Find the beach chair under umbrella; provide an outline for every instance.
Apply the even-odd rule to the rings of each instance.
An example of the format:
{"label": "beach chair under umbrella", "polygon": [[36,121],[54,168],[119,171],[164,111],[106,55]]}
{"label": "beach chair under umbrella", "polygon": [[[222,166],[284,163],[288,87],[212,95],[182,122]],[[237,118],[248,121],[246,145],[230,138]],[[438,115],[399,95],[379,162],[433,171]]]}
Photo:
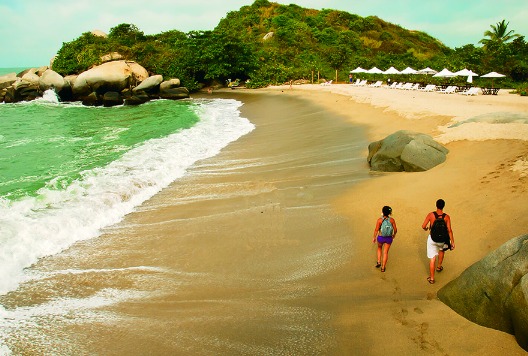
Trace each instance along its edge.
{"label": "beach chair under umbrella", "polygon": [[473,76],[477,76],[479,75],[466,68],[463,68],[465,69],[455,72],[454,74],[458,76],[465,76],[469,77],[467,79],[468,84],[473,82]]}
{"label": "beach chair under umbrella", "polygon": [[501,78],[507,76],[502,74],[492,71],[494,72],[491,72],[481,76],[481,78],[492,78],[492,89],[494,86],[494,78]]}

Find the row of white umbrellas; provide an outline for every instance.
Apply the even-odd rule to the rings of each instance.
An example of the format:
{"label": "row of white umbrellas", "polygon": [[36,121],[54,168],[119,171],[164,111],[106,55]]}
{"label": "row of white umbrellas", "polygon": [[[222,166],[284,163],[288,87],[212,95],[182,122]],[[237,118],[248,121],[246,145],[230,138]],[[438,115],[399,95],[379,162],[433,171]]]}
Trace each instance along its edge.
{"label": "row of white umbrellas", "polygon": [[[445,77],[466,76],[468,77],[467,81],[472,83],[472,78],[479,75],[471,71],[472,70],[464,69],[456,72],[452,72],[445,68],[439,72],[435,70],[428,67],[421,70],[415,70],[410,67],[408,67],[401,71],[399,71],[395,68],[391,66],[388,70],[383,71],[376,67],[374,67],[368,70],[359,67],[349,72],[352,73],[385,74],[433,74],[433,77]],[[486,78],[496,78],[505,77],[505,75],[495,72],[491,72],[481,76],[481,77]]]}

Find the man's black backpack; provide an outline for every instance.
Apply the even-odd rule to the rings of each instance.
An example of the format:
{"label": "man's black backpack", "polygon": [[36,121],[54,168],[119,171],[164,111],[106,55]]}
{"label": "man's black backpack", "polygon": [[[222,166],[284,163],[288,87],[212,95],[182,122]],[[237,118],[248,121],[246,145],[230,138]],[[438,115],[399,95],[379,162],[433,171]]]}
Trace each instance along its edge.
{"label": "man's black backpack", "polygon": [[446,223],[444,219],[444,218],[446,214],[439,215],[435,212],[433,212],[435,216],[435,220],[432,225],[431,228],[431,237],[434,242],[438,242],[438,243],[451,241],[450,240]]}

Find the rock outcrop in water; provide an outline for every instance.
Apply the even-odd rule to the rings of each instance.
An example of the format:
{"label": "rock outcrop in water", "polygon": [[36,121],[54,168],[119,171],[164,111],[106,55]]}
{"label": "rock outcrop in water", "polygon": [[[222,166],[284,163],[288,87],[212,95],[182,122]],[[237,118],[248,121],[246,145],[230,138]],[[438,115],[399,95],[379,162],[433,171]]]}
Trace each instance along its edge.
{"label": "rock outcrop in water", "polygon": [[370,165],[372,170],[390,172],[408,171],[409,172],[424,171],[428,170],[445,161],[447,153],[449,152],[447,148],[433,140],[431,136],[425,134],[409,131],[402,130],[394,133],[379,141],[373,142],[368,146],[369,154],[367,159]]}
{"label": "rock outcrop in water", "polygon": [[143,103],[150,100],[159,98],[176,100],[189,97],[189,91],[184,87],[180,87],[180,79],[170,79],[165,82],[160,74],[149,77],[147,70],[137,63],[132,61],[118,60],[104,63],[79,74],[64,77],[47,67],[29,69],[18,74],[12,73],[0,77],[0,102],[10,103],[33,100],[42,96],[44,92],[50,88],[54,89],[61,101],[81,101],[84,105],[95,106],[136,105]]}
{"label": "rock outcrop in water", "polygon": [[467,269],[458,277],[439,290],[437,297],[462,316],[478,324],[515,335],[520,346],[528,352],[528,235],[523,235],[507,242],[480,261],[474,264]]}

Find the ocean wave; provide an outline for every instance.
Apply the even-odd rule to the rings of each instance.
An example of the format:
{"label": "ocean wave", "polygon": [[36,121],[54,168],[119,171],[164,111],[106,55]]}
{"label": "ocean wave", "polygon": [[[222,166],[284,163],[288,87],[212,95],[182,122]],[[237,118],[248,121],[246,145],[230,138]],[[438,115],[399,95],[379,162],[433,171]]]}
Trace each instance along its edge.
{"label": "ocean wave", "polygon": [[0,294],[4,294],[17,288],[19,284],[28,279],[23,269],[37,262],[39,258],[58,253],[78,241],[94,238],[100,234],[103,228],[118,223],[127,214],[177,179],[183,176],[189,167],[199,160],[217,155],[222,148],[253,130],[254,126],[247,119],[240,117],[239,107],[243,104],[238,101],[230,99],[217,99],[213,100],[197,100],[193,107],[200,119],[196,125],[163,138],[151,139],[125,153],[118,159],[105,166],[81,172],[80,178],[64,187],[50,186],[39,189],[37,197],[29,197],[16,201],[0,200],[0,268],[4,276],[0,281]]}

